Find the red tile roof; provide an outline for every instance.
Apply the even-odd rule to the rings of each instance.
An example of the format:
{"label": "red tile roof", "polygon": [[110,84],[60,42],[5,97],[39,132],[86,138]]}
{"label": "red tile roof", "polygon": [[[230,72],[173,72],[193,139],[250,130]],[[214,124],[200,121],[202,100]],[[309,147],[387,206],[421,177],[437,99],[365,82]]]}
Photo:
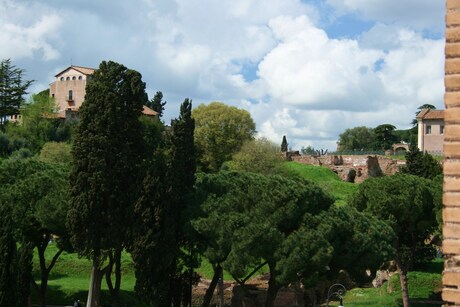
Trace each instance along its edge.
{"label": "red tile roof", "polygon": [[92,75],[96,69],[87,67],[71,65],[54,76],[57,77],[63,73],[71,69],[74,69],[86,75]]}
{"label": "red tile roof", "polygon": [[431,120],[438,119],[444,119],[444,110],[438,110],[422,109],[418,115],[417,114],[417,119],[424,119],[422,120],[431,119]]}
{"label": "red tile roof", "polygon": [[144,105],[143,108],[143,114],[149,116],[154,116],[158,115],[158,112],[157,112],[150,108]]}

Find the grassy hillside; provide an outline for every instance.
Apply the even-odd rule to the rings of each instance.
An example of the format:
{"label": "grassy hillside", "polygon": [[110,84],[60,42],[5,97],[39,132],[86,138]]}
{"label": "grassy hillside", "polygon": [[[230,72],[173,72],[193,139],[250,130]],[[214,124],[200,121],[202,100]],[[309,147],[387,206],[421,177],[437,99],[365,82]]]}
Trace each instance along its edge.
{"label": "grassy hillside", "polygon": [[316,183],[326,191],[334,196],[338,205],[345,205],[348,197],[356,191],[359,185],[342,181],[333,171],[325,167],[311,165],[307,165],[295,162],[285,162],[282,166],[282,171],[292,175],[296,175]]}

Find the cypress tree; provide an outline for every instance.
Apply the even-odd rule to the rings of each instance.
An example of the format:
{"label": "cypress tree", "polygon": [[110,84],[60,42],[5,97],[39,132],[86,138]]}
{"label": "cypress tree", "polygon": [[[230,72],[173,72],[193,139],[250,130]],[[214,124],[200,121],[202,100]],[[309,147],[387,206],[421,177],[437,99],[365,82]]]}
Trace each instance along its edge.
{"label": "cypress tree", "polygon": [[288,150],[288,145],[286,137],[287,136],[283,136],[283,139],[281,145],[281,152],[287,152]]}
{"label": "cypress tree", "polygon": [[87,306],[98,306],[98,294],[100,290],[101,270],[101,257],[108,255],[111,262],[108,268],[110,273],[113,264],[115,268],[115,285],[111,284],[110,274],[106,274],[109,289],[112,295],[114,305],[118,304],[121,274],[120,267],[121,252],[126,243],[133,203],[137,198],[138,180],[145,150],[142,134],[142,125],[139,119],[142,113],[143,106],[148,100],[141,74],[118,63],[103,61],[87,86],[85,100],[79,112],[80,123],[76,129],[72,153],[74,162],[70,177],[71,183],[71,202],[68,218],[68,224],[73,245],[80,255],[90,258],[93,262],[90,291],[88,297]]}
{"label": "cypress tree", "polygon": [[[184,296],[190,298],[189,287],[183,286],[191,284],[192,271],[185,268],[190,267],[191,251],[191,242],[187,241],[182,229],[184,221],[183,211],[185,210],[188,196],[193,190],[195,179],[195,172],[194,121],[191,116],[192,103],[188,98],[182,104],[179,118],[172,121],[172,132],[165,142],[167,150],[160,147],[156,150],[154,158],[143,181],[143,190],[134,210],[136,218],[133,229],[133,241],[130,249],[135,265],[136,282],[135,289],[137,295],[150,305],[163,306],[180,305]],[[190,299],[183,301],[187,303]]]}
{"label": "cypress tree", "polygon": [[187,224],[184,213],[187,208],[188,199],[193,191],[195,182],[196,162],[196,154],[194,140],[195,121],[192,117],[192,101],[186,98],[181,106],[179,118],[172,123],[173,133],[171,138],[172,150],[172,159],[170,171],[170,178],[172,185],[172,202],[174,210],[170,217],[175,229],[174,239],[177,244],[175,252],[176,265],[171,268],[175,272],[173,280],[174,285],[172,294],[174,306],[180,306],[182,298],[187,305],[191,303],[191,289],[193,281],[194,253],[194,246],[183,230],[183,225]]}

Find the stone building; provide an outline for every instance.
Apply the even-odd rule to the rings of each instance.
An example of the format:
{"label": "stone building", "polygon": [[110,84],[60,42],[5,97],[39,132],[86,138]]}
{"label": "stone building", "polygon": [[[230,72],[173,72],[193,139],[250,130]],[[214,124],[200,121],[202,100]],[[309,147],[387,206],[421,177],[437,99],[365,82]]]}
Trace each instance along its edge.
{"label": "stone building", "polygon": [[[72,65],[55,75],[55,81],[50,84],[50,96],[55,99],[59,118],[68,119],[72,119],[77,117],[78,111],[84,100],[86,91],[86,84],[91,78],[96,69],[85,67]],[[153,116],[157,115],[157,112],[145,106],[144,105],[143,114],[147,116]]]}
{"label": "stone building", "polygon": [[59,117],[63,118],[76,116],[76,113],[84,100],[87,81],[91,79],[92,75],[96,69],[72,65],[55,75],[55,81],[50,84],[50,96],[54,97]]}
{"label": "stone building", "polygon": [[416,118],[418,123],[418,148],[423,152],[429,152],[427,153],[438,155],[443,153],[444,132],[445,128],[444,123],[444,110],[438,110],[422,109],[419,113]]}

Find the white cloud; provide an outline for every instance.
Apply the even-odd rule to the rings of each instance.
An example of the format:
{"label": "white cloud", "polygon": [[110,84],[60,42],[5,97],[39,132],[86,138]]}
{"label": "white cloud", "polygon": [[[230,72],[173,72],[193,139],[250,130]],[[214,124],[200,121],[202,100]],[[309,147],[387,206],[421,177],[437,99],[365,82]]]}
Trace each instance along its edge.
{"label": "white cloud", "polygon": [[96,67],[101,60],[114,60],[141,72],[151,93],[160,89],[168,102],[165,119],[177,116],[179,103],[186,97],[192,98],[195,104],[217,100],[248,109],[255,120],[259,133],[278,143],[285,134],[291,146],[298,149],[302,146],[312,145],[316,147],[334,149],[337,136],[347,128],[358,126],[375,126],[382,123],[390,123],[404,129],[408,126],[417,107],[427,102],[442,108],[443,76],[443,40],[427,39],[418,29],[443,25],[443,7],[442,1],[420,0],[391,1],[379,0],[326,0],[343,14],[356,13],[366,19],[378,21],[372,29],[355,39],[334,39],[317,23],[322,12],[300,0],[139,0],[134,2],[117,0],[81,1],[41,0],[32,2],[24,0],[0,0],[0,58],[11,57],[14,63],[32,73],[37,85],[47,85],[55,72],[70,64]]}
{"label": "white cloud", "polygon": [[[25,13],[25,7],[14,3],[10,1],[2,1],[0,4],[3,9],[2,19],[0,17],[0,44],[3,48],[0,48],[0,58],[32,58],[36,52],[41,52],[42,56],[45,61],[53,60],[59,58],[60,54],[58,50],[52,46],[53,41],[56,37],[56,30],[62,25],[62,19],[56,14],[51,14],[41,17],[37,20],[31,23],[27,18],[30,13]],[[32,4],[32,8],[36,7]],[[9,12],[6,14],[6,9]]]}

